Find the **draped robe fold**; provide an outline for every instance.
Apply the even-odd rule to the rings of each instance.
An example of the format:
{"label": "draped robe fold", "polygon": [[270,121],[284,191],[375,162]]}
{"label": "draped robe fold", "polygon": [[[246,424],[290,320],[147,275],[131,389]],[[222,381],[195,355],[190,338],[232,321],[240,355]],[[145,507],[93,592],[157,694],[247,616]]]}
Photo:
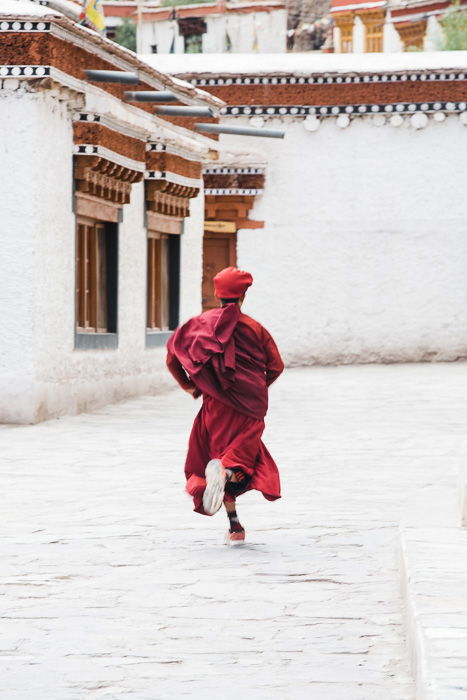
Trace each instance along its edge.
{"label": "draped robe fold", "polygon": [[176,330],[167,345],[169,359],[174,356],[189,376],[192,383],[203,394],[203,405],[194,422],[190,437],[185,467],[187,491],[193,496],[195,511],[205,514],[201,504],[205,485],[205,466],[210,459],[219,458],[225,468],[240,467],[251,479],[248,488],[260,490],[267,500],[280,499],[280,480],[277,466],[261,439],[265,427],[264,420],[268,406],[268,386],[282,371],[283,365],[276,347],[268,333],[258,323],[241,313],[237,304],[228,304],[222,308],[214,309],[192,319]]}

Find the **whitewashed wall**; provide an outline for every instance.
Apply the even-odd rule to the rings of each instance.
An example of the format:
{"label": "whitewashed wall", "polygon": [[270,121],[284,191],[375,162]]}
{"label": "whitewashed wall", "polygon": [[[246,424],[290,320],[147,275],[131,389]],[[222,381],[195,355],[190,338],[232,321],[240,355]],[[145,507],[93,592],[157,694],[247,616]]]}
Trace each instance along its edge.
{"label": "whitewashed wall", "polygon": [[385,53],[403,52],[403,44],[397,31],[394,25],[390,20],[389,13],[386,17],[386,21],[384,25],[383,32],[383,47]]}
{"label": "whitewashed wall", "polygon": [[181,249],[180,274],[182,280],[180,306],[180,324],[201,312],[202,302],[202,258],[204,223],[204,196],[202,192],[197,197],[190,201],[190,217],[185,220]]}
{"label": "whitewashed wall", "polygon": [[[287,15],[285,10],[278,9],[270,12],[263,12],[244,14],[233,14],[206,15],[207,31],[203,36],[203,53],[221,53],[226,51],[226,32],[232,43],[231,53],[249,53],[254,51],[255,36],[257,40],[257,46],[256,51],[262,53],[280,53],[286,51],[286,35]],[[184,53],[184,37],[179,35],[177,23],[172,20],[159,22],[144,23],[142,31],[142,54],[151,53],[151,45],[157,45],[159,53],[169,53],[175,32],[175,53]]]}
{"label": "whitewashed wall", "polygon": [[353,53],[365,53],[365,26],[361,19],[357,15],[355,18],[353,33]]}
{"label": "whitewashed wall", "polygon": [[[0,347],[0,420],[20,421],[31,419],[32,413],[29,408],[34,401],[35,350],[34,346],[35,302],[34,287],[36,271],[34,260],[37,236],[35,221],[38,205],[37,163],[40,157],[39,134],[36,123],[37,115],[45,111],[43,102],[15,95],[17,81],[4,82],[7,89],[0,92],[0,178],[2,185],[2,196],[0,200],[0,316],[2,329]],[[5,134],[12,135],[5,139]]]}
{"label": "whitewashed wall", "polygon": [[[403,127],[377,126],[372,118],[356,118],[347,129],[338,128],[334,119],[325,119],[316,133],[307,132],[300,121],[271,119],[266,125],[276,129],[286,125],[286,139],[254,141],[254,149],[263,151],[269,161],[265,190],[250,214],[251,218],[266,221],[265,228],[238,232],[238,265],[253,273],[256,282],[247,296],[244,310],[265,324],[274,334],[289,364],[452,360],[467,355],[467,201],[465,197],[465,149],[467,130],[456,114],[439,123],[431,120],[425,129],[415,130],[406,118]],[[222,136],[222,143],[239,148],[252,148],[252,140]],[[248,121],[236,118],[237,125]]]}
{"label": "whitewashed wall", "polygon": [[443,33],[441,25],[437,17],[433,16],[429,16],[427,23],[427,27],[424,44],[424,51],[435,51],[439,50],[439,48],[443,41]]}
{"label": "whitewashed wall", "polygon": [[[173,383],[165,368],[165,348],[145,349],[146,284],[146,233],[143,220],[144,196],[143,183],[133,186],[130,204],[124,207],[124,219],[119,228],[119,264],[118,315],[119,345],[117,350],[74,350],[75,309],[75,220],[72,210],[72,132],[71,113],[66,104],[43,94],[0,91],[0,132],[9,136],[0,140],[0,175],[3,186],[1,209],[0,264],[0,316],[2,320],[2,341],[0,345],[0,422],[33,422],[57,415],[76,412],[142,393],[154,392]],[[182,245],[183,281],[181,299],[182,314],[191,315],[200,311],[201,283],[201,251],[203,211],[202,196],[192,204],[193,216],[186,222]]]}

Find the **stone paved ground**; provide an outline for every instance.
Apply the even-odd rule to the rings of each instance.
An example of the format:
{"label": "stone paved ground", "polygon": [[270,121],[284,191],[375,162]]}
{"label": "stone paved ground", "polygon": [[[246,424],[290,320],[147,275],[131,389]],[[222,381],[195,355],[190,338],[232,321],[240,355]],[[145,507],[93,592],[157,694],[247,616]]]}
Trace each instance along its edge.
{"label": "stone paved ground", "polygon": [[186,436],[197,404],[180,392],[121,403],[92,413],[50,421],[33,427],[0,427],[0,471],[2,542],[0,565],[0,696],[6,700],[162,700],[176,698],[246,700],[413,700],[414,692],[407,666],[398,586],[397,527],[406,503],[420,487],[455,479],[467,418],[467,368],[465,364],[297,369],[288,371],[273,389],[266,442],[281,466],[284,499],[271,505],[254,492],[243,497],[239,509],[247,529],[248,545],[239,550],[223,547],[224,516],[208,519],[193,513],[181,479]]}

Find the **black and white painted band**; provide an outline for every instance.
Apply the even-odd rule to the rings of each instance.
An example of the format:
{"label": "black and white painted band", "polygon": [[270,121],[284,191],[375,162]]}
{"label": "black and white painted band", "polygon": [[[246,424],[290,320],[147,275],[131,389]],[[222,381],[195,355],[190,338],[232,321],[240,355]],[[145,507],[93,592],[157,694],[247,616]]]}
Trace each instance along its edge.
{"label": "black and white painted band", "polygon": [[404,113],[447,111],[455,113],[466,111],[467,107],[467,102],[437,102],[410,103],[412,102],[382,104],[328,105],[327,106],[289,105],[262,106],[256,105],[239,105],[223,107],[221,114],[225,116],[286,116],[305,117],[309,115],[324,116],[336,116],[340,114],[354,115]]}
{"label": "black and white painted band", "polygon": [[203,174],[229,175],[232,174],[238,175],[240,174],[251,175],[262,174],[266,171],[264,168],[244,167],[245,168],[237,167],[208,167],[203,169]]}
{"label": "black and white painted band", "polygon": [[255,196],[263,193],[263,189],[249,188],[205,188],[204,193],[206,195],[253,195]]}
{"label": "black and white painted band", "polygon": [[452,80],[458,81],[467,79],[467,71],[457,70],[447,71],[431,70],[421,71],[387,72],[360,74],[351,73],[347,74],[318,74],[307,76],[270,76],[266,77],[253,75],[240,77],[220,76],[213,78],[194,78],[190,80],[192,85],[201,87],[207,86],[256,85],[300,85],[313,84],[317,85],[334,84],[381,83],[427,81],[427,82]]}

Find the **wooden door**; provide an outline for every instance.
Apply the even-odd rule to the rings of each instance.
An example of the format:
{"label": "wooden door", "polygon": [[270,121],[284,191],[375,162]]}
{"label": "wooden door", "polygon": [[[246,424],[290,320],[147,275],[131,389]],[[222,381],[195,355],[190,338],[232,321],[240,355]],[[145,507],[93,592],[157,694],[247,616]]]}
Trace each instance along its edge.
{"label": "wooden door", "polygon": [[214,293],[213,277],[221,270],[230,266],[236,266],[236,233],[217,233],[205,232],[203,242],[203,267],[202,290],[202,299],[203,311],[218,307],[219,303]]}

